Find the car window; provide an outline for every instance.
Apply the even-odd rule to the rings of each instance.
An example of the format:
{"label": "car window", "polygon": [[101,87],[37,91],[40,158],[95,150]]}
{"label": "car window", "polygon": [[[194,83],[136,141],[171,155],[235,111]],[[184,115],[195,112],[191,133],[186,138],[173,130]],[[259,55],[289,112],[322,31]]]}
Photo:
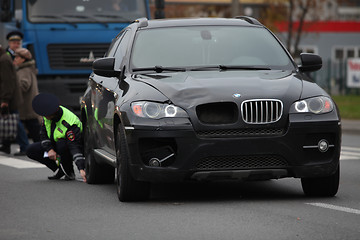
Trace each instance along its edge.
{"label": "car window", "polygon": [[113,39],[111,44],[106,55],[106,57],[114,57],[114,54],[119,44],[119,43],[124,35],[124,31],[123,31],[117,35],[115,39]]}
{"label": "car window", "polygon": [[267,29],[260,27],[230,26],[194,26],[190,27],[183,27],[161,28],[141,30],[137,33],[131,57],[131,63],[133,68],[146,68],[155,66],[174,67],[194,67],[214,65],[255,66],[271,67],[273,69],[293,69],[292,61],[279,43]]}
{"label": "car window", "polygon": [[120,69],[120,66],[124,57],[125,57],[131,35],[129,31],[125,31],[123,34],[122,38],[118,47],[115,54],[116,61],[115,62],[115,69]]}

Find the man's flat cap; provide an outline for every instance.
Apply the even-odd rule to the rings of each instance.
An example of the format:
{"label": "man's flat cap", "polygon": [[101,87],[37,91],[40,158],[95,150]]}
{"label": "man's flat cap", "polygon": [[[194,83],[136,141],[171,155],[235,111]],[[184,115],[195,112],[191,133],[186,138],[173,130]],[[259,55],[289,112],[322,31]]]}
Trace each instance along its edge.
{"label": "man's flat cap", "polygon": [[6,37],[8,41],[21,41],[23,38],[23,34],[19,31],[11,31],[13,32],[9,32]]}
{"label": "man's flat cap", "polygon": [[30,51],[28,49],[24,48],[19,48],[15,50],[15,56],[19,56],[27,60],[31,60],[32,59],[32,55]]}
{"label": "man's flat cap", "polygon": [[34,110],[38,115],[43,116],[49,116],[57,112],[59,108],[59,100],[55,95],[48,93],[41,93],[36,96],[35,97],[32,102],[32,106]]}

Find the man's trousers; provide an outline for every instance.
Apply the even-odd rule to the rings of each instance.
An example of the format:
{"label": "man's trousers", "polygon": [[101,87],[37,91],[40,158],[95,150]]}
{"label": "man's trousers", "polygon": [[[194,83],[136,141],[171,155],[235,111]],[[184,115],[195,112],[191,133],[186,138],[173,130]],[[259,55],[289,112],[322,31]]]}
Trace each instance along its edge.
{"label": "man's trousers", "polygon": [[[29,146],[26,152],[27,156],[31,159],[35,160],[45,165],[54,172],[59,168],[54,160],[49,159],[48,157],[44,157],[45,149],[41,146],[41,142],[35,142]],[[63,169],[67,175],[74,173],[73,164],[73,160],[69,150],[67,146],[66,141],[65,139],[59,139],[57,143],[56,141],[55,151],[61,158],[60,162],[64,169]]]}

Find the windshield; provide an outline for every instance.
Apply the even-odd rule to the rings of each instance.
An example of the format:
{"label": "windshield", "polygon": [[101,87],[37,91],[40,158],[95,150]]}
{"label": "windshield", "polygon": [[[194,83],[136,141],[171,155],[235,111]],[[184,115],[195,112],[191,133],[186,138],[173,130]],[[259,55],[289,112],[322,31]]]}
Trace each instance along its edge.
{"label": "windshield", "polygon": [[256,69],[260,70],[269,69],[273,69],[292,70],[294,67],[291,60],[285,51],[278,42],[267,29],[260,27],[228,26],[193,26],[189,27],[179,27],[148,29],[138,31],[133,48],[131,59],[132,68],[136,71],[154,68],[154,66],[165,68],[166,67],[181,67],[193,70],[199,70],[218,67],[220,70],[227,69]]}
{"label": "windshield", "polygon": [[28,17],[29,21],[42,23],[47,22],[77,23],[86,22],[100,22],[104,23],[111,22],[130,22],[138,18],[147,17],[147,14],[145,0],[71,0],[27,0]]}

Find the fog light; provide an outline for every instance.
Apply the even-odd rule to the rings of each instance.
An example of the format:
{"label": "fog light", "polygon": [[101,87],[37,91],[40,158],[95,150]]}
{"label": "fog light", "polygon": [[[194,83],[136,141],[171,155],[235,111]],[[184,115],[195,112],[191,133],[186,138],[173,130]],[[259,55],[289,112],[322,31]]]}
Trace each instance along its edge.
{"label": "fog light", "polygon": [[159,159],[155,158],[151,158],[149,161],[149,166],[154,167],[160,167],[161,165],[161,163]]}
{"label": "fog light", "polygon": [[320,152],[326,152],[329,148],[329,144],[327,140],[323,139],[319,141],[318,144],[318,148]]}

